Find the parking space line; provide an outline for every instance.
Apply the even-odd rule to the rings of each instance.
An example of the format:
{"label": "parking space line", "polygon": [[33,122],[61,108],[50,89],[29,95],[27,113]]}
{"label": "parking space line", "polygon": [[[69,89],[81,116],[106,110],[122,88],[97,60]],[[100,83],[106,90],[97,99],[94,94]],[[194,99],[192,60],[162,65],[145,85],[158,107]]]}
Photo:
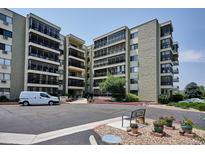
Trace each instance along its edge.
{"label": "parking space line", "polygon": [[106,124],[112,122],[117,121],[121,119],[121,117],[116,117],[118,118],[106,119],[108,120],[99,121],[91,123],[86,124],[73,127],[62,129],[58,130],[45,133],[39,134],[32,143],[32,144],[39,143],[45,141],[46,141],[57,138],[64,136],[69,135],[80,132],[95,128],[96,127],[100,125]]}
{"label": "parking space line", "polygon": [[0,135],[0,143],[13,144],[31,144],[33,140],[34,140],[37,135],[27,134],[10,133],[5,133],[1,132]]}
{"label": "parking space line", "polygon": [[93,129],[98,126],[117,121],[121,120],[121,117],[116,117],[118,118],[115,118],[99,121],[85,124],[77,126],[66,128],[49,132],[36,135],[32,134],[28,134],[12,133],[8,133],[0,132],[0,143],[13,144],[34,144],[50,140],[68,135],[88,130]]}

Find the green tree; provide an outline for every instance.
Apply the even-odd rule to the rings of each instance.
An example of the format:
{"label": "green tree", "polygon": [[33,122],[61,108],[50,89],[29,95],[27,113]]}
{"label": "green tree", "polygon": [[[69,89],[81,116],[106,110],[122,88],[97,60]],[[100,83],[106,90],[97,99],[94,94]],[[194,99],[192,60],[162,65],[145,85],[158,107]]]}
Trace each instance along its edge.
{"label": "green tree", "polygon": [[185,89],[185,93],[188,97],[189,98],[201,98],[202,97],[202,93],[199,87],[195,82],[193,82],[189,83],[188,85],[186,85]]}
{"label": "green tree", "polygon": [[199,86],[200,90],[202,93],[202,97],[205,98],[205,88],[202,84],[202,86]]}
{"label": "green tree", "polygon": [[104,81],[100,83],[99,88],[100,86],[100,91],[103,92],[107,92],[111,93],[112,97],[117,99],[118,100],[123,100],[121,99],[125,98],[125,79],[121,77],[114,77],[113,75],[109,75]]}

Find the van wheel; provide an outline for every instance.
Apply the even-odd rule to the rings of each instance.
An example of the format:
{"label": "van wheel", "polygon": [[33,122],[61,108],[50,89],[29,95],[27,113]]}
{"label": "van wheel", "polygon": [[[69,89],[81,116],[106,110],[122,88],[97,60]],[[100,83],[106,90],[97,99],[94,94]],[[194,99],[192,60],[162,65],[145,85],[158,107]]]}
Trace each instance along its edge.
{"label": "van wheel", "polygon": [[24,103],[23,101],[23,106],[28,106],[29,104],[29,102],[25,101]]}
{"label": "van wheel", "polygon": [[51,101],[49,101],[48,105],[49,104],[51,107],[54,103]]}

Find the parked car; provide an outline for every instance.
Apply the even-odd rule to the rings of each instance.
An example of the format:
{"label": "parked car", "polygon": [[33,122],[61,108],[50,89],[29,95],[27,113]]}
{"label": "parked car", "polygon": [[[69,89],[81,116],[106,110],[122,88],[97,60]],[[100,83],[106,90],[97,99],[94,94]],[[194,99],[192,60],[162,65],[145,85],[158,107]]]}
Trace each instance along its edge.
{"label": "parked car", "polygon": [[188,99],[181,101],[178,102],[181,103],[187,103],[185,102],[190,103],[205,103],[205,101],[203,99],[195,98],[190,98],[192,99]]}
{"label": "parked car", "polygon": [[19,97],[19,104],[21,104],[25,106],[32,105],[48,104],[49,105],[59,104],[59,99],[56,97],[50,95],[45,92],[41,92],[29,91],[22,91]]}

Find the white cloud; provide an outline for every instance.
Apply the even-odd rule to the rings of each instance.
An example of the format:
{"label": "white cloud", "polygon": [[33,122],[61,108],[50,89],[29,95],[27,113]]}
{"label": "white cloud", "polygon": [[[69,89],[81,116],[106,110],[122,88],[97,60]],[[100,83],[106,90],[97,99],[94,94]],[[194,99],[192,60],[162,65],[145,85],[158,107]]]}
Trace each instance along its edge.
{"label": "white cloud", "polygon": [[203,52],[192,50],[186,50],[188,51],[183,51],[179,52],[179,58],[180,62],[205,62],[205,52]]}

